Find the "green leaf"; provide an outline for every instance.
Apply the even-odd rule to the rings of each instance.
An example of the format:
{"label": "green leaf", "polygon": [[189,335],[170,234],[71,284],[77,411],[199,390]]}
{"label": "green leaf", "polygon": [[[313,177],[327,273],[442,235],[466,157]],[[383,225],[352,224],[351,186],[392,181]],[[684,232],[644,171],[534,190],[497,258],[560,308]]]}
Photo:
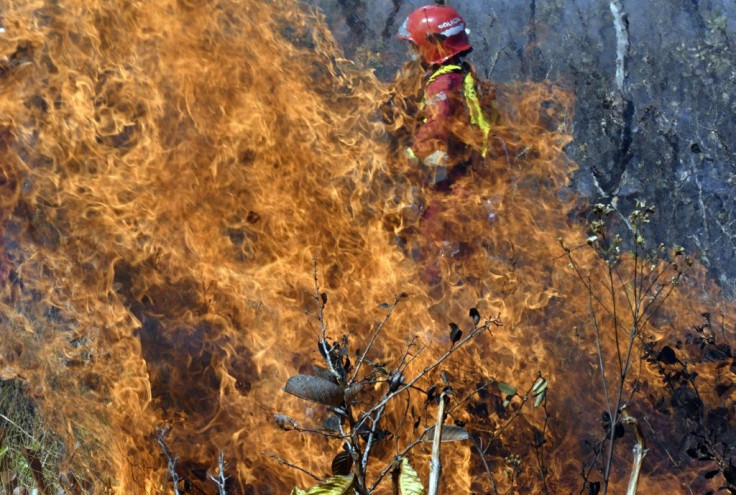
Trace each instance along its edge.
{"label": "green leaf", "polygon": [[416,472],[410,464],[407,458],[405,456],[402,460],[400,477],[399,480],[401,495],[425,495],[425,490]]}
{"label": "green leaf", "polygon": [[5,456],[8,451],[8,447],[7,445],[3,445],[0,449],[0,461]]}
{"label": "green leaf", "polygon": [[305,491],[296,487],[292,490],[291,495],[345,495],[352,490],[355,476],[352,474],[345,476],[335,476],[326,480],[318,485],[312,487]]}
{"label": "green leaf", "polygon": [[505,394],[508,395],[515,395],[517,391],[517,389],[513,386],[504,382],[498,382],[498,386],[500,391]]}
{"label": "green leaf", "polygon": [[540,378],[533,386],[532,391],[533,395],[537,395],[542,393],[542,392],[546,390],[548,383],[546,379],[542,378]]}
{"label": "green leaf", "polygon": [[536,400],[535,398],[534,406],[535,408],[539,406],[542,402],[546,396],[546,392],[544,390],[536,395]]}

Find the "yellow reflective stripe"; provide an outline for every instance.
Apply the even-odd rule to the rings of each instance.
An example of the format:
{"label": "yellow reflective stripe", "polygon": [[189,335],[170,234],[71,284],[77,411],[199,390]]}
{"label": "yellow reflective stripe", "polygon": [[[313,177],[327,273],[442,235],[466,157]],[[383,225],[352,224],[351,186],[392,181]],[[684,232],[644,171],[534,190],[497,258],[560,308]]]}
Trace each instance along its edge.
{"label": "yellow reflective stripe", "polygon": [[416,159],[417,158],[415,153],[413,149],[410,147],[408,147],[405,152],[408,158],[412,159]]}
{"label": "yellow reflective stripe", "polygon": [[[491,124],[485,115],[480,104],[475,86],[475,80],[472,72],[467,72],[464,77],[463,82],[463,91],[467,104],[472,124],[480,128],[483,133],[484,139],[482,152],[482,156],[485,157],[487,152],[488,137],[491,128]],[[463,66],[451,64],[442,66],[429,77],[425,86],[429,84],[442,75],[463,70]],[[420,111],[424,109],[426,102],[423,98],[420,104]],[[428,121],[425,117],[424,122]]]}
{"label": "yellow reflective stripe", "polygon": [[[438,77],[442,75],[454,72],[461,71],[463,68],[459,65],[455,65],[452,64],[448,65],[442,66],[430,76],[425,84],[425,91],[427,86],[431,83]],[[427,103],[425,98],[420,102],[419,109],[421,112]]]}
{"label": "yellow reflective stripe", "polygon": [[486,135],[490,132],[490,124],[485,117],[482,110],[475,87],[475,81],[472,73],[467,73],[464,79],[464,95],[468,105],[471,121],[475,125],[476,125],[483,130]]}
{"label": "yellow reflective stripe", "polygon": [[463,84],[464,94],[469,112],[471,121],[471,123],[477,126],[482,130],[484,137],[482,156],[485,157],[487,150],[487,142],[491,127],[490,123],[486,118],[480,104],[475,87],[475,81],[471,72],[468,72],[464,78]]}
{"label": "yellow reflective stripe", "polygon": [[442,66],[431,75],[427,81],[427,85],[434,81],[438,77],[445,74],[462,70],[462,67],[459,65],[455,65],[452,64],[448,65]]}

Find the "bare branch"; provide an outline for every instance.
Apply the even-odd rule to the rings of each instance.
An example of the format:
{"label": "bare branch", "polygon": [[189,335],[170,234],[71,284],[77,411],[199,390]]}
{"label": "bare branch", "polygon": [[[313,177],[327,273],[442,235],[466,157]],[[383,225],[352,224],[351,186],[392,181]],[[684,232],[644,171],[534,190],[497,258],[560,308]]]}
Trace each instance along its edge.
{"label": "bare branch", "polygon": [[161,429],[157,440],[166,458],[168,466],[168,470],[171,476],[174,487],[174,491],[175,495],[180,495],[179,486],[181,479],[176,471],[176,465],[178,458],[172,455],[167,446],[164,440],[164,437],[168,432],[170,428],[166,426]]}
{"label": "bare branch", "polygon": [[603,388],[604,396],[606,403],[609,416],[613,416],[611,409],[611,402],[608,389],[605,372],[605,367],[603,359],[603,355],[601,345],[601,341],[600,328],[596,316],[595,310],[593,308],[592,299],[592,295],[589,291],[589,310],[596,336],[596,345]]}
{"label": "bare branch", "polygon": [[546,434],[550,417],[550,414],[547,405],[547,400],[545,396],[542,405],[545,415],[544,424],[541,433],[542,437],[541,442],[537,436],[536,429],[533,429],[533,435],[535,451],[539,470],[543,485],[543,493],[547,495],[549,494],[549,488],[547,484],[547,470],[544,453],[544,446],[546,442]]}
{"label": "bare branch", "polygon": [[369,414],[383,406],[393,398],[412,386],[418,381],[432,371],[438,367],[449,357],[459,349],[463,347],[468,341],[489,329],[491,325],[498,326],[502,325],[497,316],[486,321],[483,326],[475,328],[464,338],[439,358],[435,362],[424,369],[408,382],[387,395],[370,409],[366,414]]}
{"label": "bare branch", "polygon": [[491,482],[492,487],[494,495],[498,495],[498,491],[496,483],[487,461],[485,458],[485,453],[480,445],[473,435],[471,435],[470,439],[474,447],[478,453],[485,470]]}
{"label": "bare branch", "polygon": [[[369,490],[369,492],[373,492],[378,485],[386,475],[394,469],[396,463],[392,463],[387,466],[381,471],[372,485]],[[405,456],[411,449],[424,440],[424,434],[422,434],[405,447],[400,453],[395,456],[395,459],[399,460]]]}
{"label": "bare branch", "polygon": [[326,337],[326,323],[324,317],[324,309],[325,303],[319,287],[317,271],[317,259],[316,256],[313,260],[314,293],[314,297],[318,310],[316,317],[320,325],[320,345],[322,349],[325,361],[331,374],[337,379],[338,383],[342,382],[342,377],[336,369],[332,360],[330,349],[327,344]]}
{"label": "bare branch", "polygon": [[211,480],[217,484],[218,488],[218,495],[226,495],[226,481],[228,477],[225,475],[225,471],[224,452],[220,451],[218,459],[218,468],[219,472],[217,478],[208,473],[208,475]]}
{"label": "bare branch", "polygon": [[308,475],[314,479],[319,482],[323,482],[324,478],[319,477],[308,470],[302,467],[287,461],[272,452],[264,451],[260,454],[268,456],[272,458],[278,462],[291,468],[295,469],[304,473]]}
{"label": "bare branch", "polygon": [[432,452],[432,456],[430,462],[430,471],[427,495],[439,495],[439,483],[442,469],[441,460],[441,436],[444,423],[444,417],[446,401],[446,392],[443,391],[440,395],[439,402],[439,406],[437,414],[437,419],[434,434]]}
{"label": "bare branch", "polygon": [[370,340],[356,364],[354,372],[349,382],[350,383],[354,382],[356,379],[361,366],[374,342],[377,336],[383,328],[391,315],[392,312],[399,300],[399,296],[396,296],[393,302],[387,310],[386,314],[383,319],[377,327],[372,336]]}
{"label": "bare branch", "polygon": [[371,426],[369,434],[368,439],[365,446],[362,459],[362,472],[366,473],[368,461],[375,437],[378,426],[382,418],[385,411],[385,406],[378,410],[374,419]]}

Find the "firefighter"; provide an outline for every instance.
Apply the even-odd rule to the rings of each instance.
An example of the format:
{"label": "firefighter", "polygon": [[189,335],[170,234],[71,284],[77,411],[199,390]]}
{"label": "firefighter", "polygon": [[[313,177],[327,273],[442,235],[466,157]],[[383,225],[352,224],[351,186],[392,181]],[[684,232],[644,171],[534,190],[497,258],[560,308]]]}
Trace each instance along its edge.
{"label": "firefighter", "polygon": [[434,186],[449,180],[448,172],[464,168],[470,160],[472,144],[485,156],[488,138],[495,115],[486,116],[479,100],[474,69],[461,59],[472,50],[465,22],[455,9],[448,6],[431,5],[418,8],[409,15],[400,28],[397,38],[409,41],[427,69],[424,85],[424,92],[420,108],[421,125],[413,138],[413,142],[405,153],[412,163],[420,163],[429,168]]}
{"label": "firefighter", "polygon": [[419,243],[411,248],[412,258],[424,266],[421,276],[430,286],[442,281],[442,258],[461,256],[469,250],[454,232],[448,214],[454,213],[452,197],[464,194],[454,183],[470,164],[485,157],[489,134],[498,116],[491,92],[482,106],[478,94],[478,85],[473,68],[461,59],[472,50],[465,22],[456,10],[448,6],[431,5],[418,8],[409,15],[400,28],[397,38],[408,41],[425,69],[422,98],[419,108],[419,127],[414,134],[412,142],[405,152],[413,168],[423,171],[428,184],[439,196],[429,191],[427,196],[419,199],[417,235],[414,239]]}

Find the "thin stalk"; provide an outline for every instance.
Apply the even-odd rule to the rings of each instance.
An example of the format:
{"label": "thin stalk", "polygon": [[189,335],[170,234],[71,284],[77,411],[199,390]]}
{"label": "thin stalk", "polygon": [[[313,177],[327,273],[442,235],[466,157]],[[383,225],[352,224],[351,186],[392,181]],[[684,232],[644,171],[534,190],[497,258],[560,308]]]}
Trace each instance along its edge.
{"label": "thin stalk", "polygon": [[164,437],[170,428],[167,427],[162,428],[158,437],[158,442],[162,449],[167,461],[167,465],[170,476],[171,476],[175,495],[180,495],[179,484],[181,480],[176,470],[176,465],[178,458],[172,455],[167,446],[164,440]]}
{"label": "thin stalk", "polygon": [[427,495],[439,495],[439,483],[442,469],[441,462],[441,437],[444,420],[444,416],[446,401],[446,393],[442,392],[439,399],[439,406],[437,414],[437,419],[434,434],[432,452],[432,456],[430,462],[430,471]]}
{"label": "thin stalk", "polygon": [[376,430],[382,418],[385,411],[385,406],[378,410],[374,419],[372,423],[366,444],[364,448],[362,460],[362,471],[364,474],[367,470],[367,466],[370,453],[374,443]]}
{"label": "thin stalk", "polygon": [[545,464],[544,447],[545,440],[548,423],[550,417],[546,402],[546,396],[543,400],[543,408],[545,415],[544,424],[542,430],[542,440],[537,446],[537,440],[538,440],[536,432],[533,429],[533,439],[535,442],[535,450],[539,471],[543,484],[543,494],[548,495],[549,493],[549,489],[547,485],[546,475],[547,473],[547,468]]}
{"label": "thin stalk", "polygon": [[596,345],[603,388],[605,398],[609,417],[613,417],[611,409],[611,405],[605,373],[605,368],[603,360],[603,355],[601,345],[601,341],[600,330],[593,305],[592,297],[589,292],[589,309],[593,323],[594,328],[596,335]]}
{"label": "thin stalk", "polygon": [[343,383],[343,379],[342,377],[335,367],[332,361],[331,353],[326,340],[326,323],[324,319],[324,303],[320,293],[317,272],[317,259],[314,257],[313,264],[314,288],[314,292],[313,296],[317,305],[318,311],[316,317],[320,325],[320,343],[326,363],[331,374],[334,376],[338,383]]}
{"label": "thin stalk", "polygon": [[589,479],[591,473],[595,467],[598,460],[603,450],[603,446],[605,442],[605,438],[604,440],[600,441],[594,451],[595,454],[588,467],[587,472],[584,464],[581,470],[581,474],[583,478],[583,484],[579,493],[579,495],[583,495],[584,492]]}
{"label": "thin stalk", "polygon": [[470,435],[470,439],[474,447],[478,453],[485,470],[491,482],[492,487],[494,495],[498,495],[498,491],[497,486],[489,465],[485,458],[485,453],[480,445],[479,445],[474,436]]}
{"label": "thin stalk", "polygon": [[[369,492],[372,493],[378,485],[383,479],[387,474],[395,468],[393,463],[385,467],[379,474],[374,482],[369,489]],[[409,444],[399,453],[394,458],[399,459],[406,455],[413,448],[424,440],[424,435],[421,435]]]}
{"label": "thin stalk", "polygon": [[274,453],[266,451],[262,451],[261,454],[272,458],[278,462],[293,469],[297,470],[306,474],[312,478],[319,482],[325,481],[325,479],[316,475],[308,470],[298,465],[289,462],[280,457]]}
{"label": "thin stalk", "polygon": [[219,472],[217,477],[210,474],[208,474],[209,478],[217,485],[218,489],[218,495],[227,495],[226,490],[226,483],[228,478],[225,474],[225,469],[224,452],[220,451],[218,459],[218,466]]}
{"label": "thin stalk", "polygon": [[402,385],[392,392],[383,397],[378,403],[372,406],[370,410],[363,414],[367,415],[370,414],[386,404],[392,399],[414,385],[419,380],[438,367],[448,358],[458,350],[464,346],[468,341],[489,329],[491,324],[498,326],[502,324],[496,319],[488,321],[482,326],[474,330],[461,340],[454,346],[446,352],[432,364],[427,367],[406,383]]}
{"label": "thin stalk", "polygon": [[629,424],[633,424],[637,439],[637,441],[633,448],[634,456],[632,468],[626,493],[626,495],[636,495],[638,485],[638,481],[640,476],[643,460],[648,451],[640,425],[636,419],[629,415],[625,407],[623,407],[621,412],[622,412],[623,421]]}
{"label": "thin stalk", "polygon": [[610,477],[615,439],[615,426],[618,421],[618,416],[619,410],[622,406],[622,400],[625,380],[631,361],[631,356],[633,345],[637,332],[636,323],[632,328],[629,340],[629,344],[625,361],[625,367],[621,375],[617,393],[617,398],[615,404],[615,408],[611,411],[610,438],[605,466],[604,467],[604,474],[603,495],[606,495]]}
{"label": "thin stalk", "polygon": [[619,366],[619,373],[623,368],[619,338],[618,319],[616,297],[613,280],[613,268],[609,265],[608,269],[609,281],[609,287],[611,296],[613,312],[612,314],[614,322],[614,334],[616,346],[618,362]]}
{"label": "thin stalk", "polygon": [[355,369],[349,383],[351,383],[355,381],[358,375],[361,366],[365,359],[367,354],[372,346],[377,336],[381,331],[385,325],[392,313],[392,312],[399,300],[399,297],[395,297],[394,301],[387,310],[386,314],[374,332],[369,342],[355,365]]}

